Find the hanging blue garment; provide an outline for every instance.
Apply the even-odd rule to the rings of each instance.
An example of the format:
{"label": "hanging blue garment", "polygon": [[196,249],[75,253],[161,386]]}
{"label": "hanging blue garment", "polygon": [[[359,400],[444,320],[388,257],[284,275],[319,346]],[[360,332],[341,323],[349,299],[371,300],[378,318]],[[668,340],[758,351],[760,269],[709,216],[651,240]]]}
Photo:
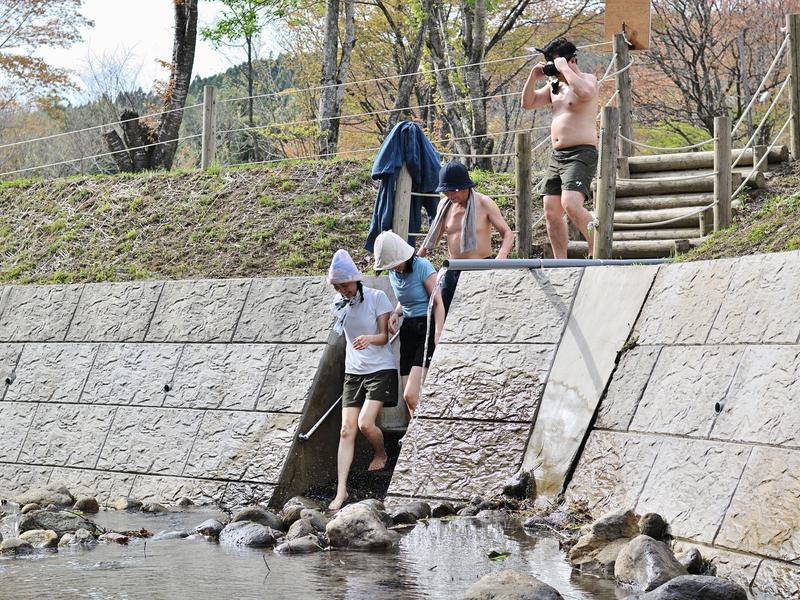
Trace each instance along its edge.
{"label": "hanging blue garment", "polygon": [[[402,165],[406,164],[412,179],[412,192],[433,193],[438,185],[440,165],[440,156],[419,126],[412,121],[402,121],[396,125],[385,139],[374,162],[371,177],[381,181],[375,204],[369,231],[364,247],[369,251],[373,251],[375,238],[383,231],[392,229],[395,187]],[[439,199],[435,197],[426,197],[412,196],[409,220],[409,232],[419,232],[422,224],[422,209],[424,206],[429,225],[435,215]],[[411,237],[408,242],[413,246],[416,240]]]}

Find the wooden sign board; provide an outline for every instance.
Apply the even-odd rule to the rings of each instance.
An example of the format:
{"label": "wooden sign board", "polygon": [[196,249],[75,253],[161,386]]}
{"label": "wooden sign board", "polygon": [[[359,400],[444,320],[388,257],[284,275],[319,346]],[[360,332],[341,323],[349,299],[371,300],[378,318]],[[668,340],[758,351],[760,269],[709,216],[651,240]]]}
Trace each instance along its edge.
{"label": "wooden sign board", "polygon": [[629,42],[633,45],[633,49],[640,50],[649,48],[650,44],[651,9],[650,0],[606,0],[605,5],[604,41],[609,42],[613,41],[613,36],[617,33],[624,32]]}

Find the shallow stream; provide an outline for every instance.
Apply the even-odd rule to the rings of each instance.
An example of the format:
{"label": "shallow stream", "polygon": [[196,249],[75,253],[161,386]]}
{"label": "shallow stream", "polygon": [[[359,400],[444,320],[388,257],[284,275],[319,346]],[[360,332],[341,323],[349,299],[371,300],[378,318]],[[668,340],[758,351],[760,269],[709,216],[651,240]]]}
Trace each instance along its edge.
{"label": "shallow stream", "polygon": [[[98,544],[93,550],[62,549],[19,558],[0,558],[0,600],[44,598],[109,600],[207,598],[232,600],[256,598],[312,600],[457,599],[476,579],[495,570],[512,569],[527,572],[558,589],[566,600],[614,600],[628,595],[609,582],[573,574],[556,538],[540,537],[525,532],[516,518],[493,520],[460,519],[449,521],[431,520],[404,531],[396,549],[384,552],[331,551],[307,555],[278,555],[269,550],[228,548],[204,539],[131,539],[130,545]],[[221,516],[211,511],[197,509],[160,515],[109,511],[98,514],[94,520],[104,528],[124,531],[144,528],[154,533],[193,528],[208,518]],[[486,556],[492,550],[511,553],[506,559],[493,561]],[[3,523],[2,535],[8,536],[11,518]]]}

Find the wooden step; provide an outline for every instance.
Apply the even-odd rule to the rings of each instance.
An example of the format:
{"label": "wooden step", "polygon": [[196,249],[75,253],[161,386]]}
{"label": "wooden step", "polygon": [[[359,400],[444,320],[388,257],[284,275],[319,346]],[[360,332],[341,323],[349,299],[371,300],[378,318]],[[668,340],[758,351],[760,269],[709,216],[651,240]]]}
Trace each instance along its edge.
{"label": "wooden step", "polygon": [[[664,258],[673,256],[676,248],[676,240],[649,240],[645,241],[626,241],[612,242],[612,258]],[[588,251],[588,246],[586,242],[570,241],[568,245],[568,258],[586,258]],[[693,247],[702,241],[694,237],[681,247]],[[687,240],[678,240],[679,243]]]}
{"label": "wooden step", "polygon": [[[645,229],[666,228],[670,229],[683,228],[696,228],[699,233],[700,217],[697,208],[690,207],[688,208],[666,209],[627,211],[615,211],[614,218],[614,229],[633,229],[625,225],[637,225],[636,229]],[[663,221],[671,221],[662,225]],[[641,227],[645,224],[649,227]]]}
{"label": "wooden step", "polygon": [[630,229],[614,230],[613,235],[613,241],[664,240],[687,239],[701,236],[699,228],[661,229]]}
{"label": "wooden step", "polygon": [[681,208],[707,206],[714,201],[713,193],[700,193],[696,194],[668,195],[629,197],[617,198],[615,202],[615,211],[628,210],[646,210],[670,208]]}
{"label": "wooden step", "polygon": [[[663,195],[673,195],[687,193],[702,193],[713,192],[714,186],[714,177],[710,175],[701,179],[665,178],[657,182],[647,181],[616,181],[616,198],[626,197]],[[743,177],[738,173],[732,173],[732,191],[739,187]]]}
{"label": "wooden step", "polygon": [[[636,156],[628,158],[628,165],[631,174],[645,172],[713,168],[713,150],[706,151]],[[774,146],[769,155],[767,162],[772,163],[786,162],[789,156],[789,150],[786,145]],[[753,165],[753,156],[752,149],[747,149],[737,166]],[[737,159],[742,150],[735,148],[732,152],[732,161]]]}
{"label": "wooden step", "polygon": [[[704,174],[711,176],[711,172],[706,169],[693,169],[695,170],[664,171],[632,173],[630,179],[657,179],[695,177]],[[753,167],[745,167],[741,168],[737,167],[732,172],[740,174],[743,178],[749,175],[747,187],[754,189],[766,189],[766,182],[764,174],[760,172],[751,173]]]}

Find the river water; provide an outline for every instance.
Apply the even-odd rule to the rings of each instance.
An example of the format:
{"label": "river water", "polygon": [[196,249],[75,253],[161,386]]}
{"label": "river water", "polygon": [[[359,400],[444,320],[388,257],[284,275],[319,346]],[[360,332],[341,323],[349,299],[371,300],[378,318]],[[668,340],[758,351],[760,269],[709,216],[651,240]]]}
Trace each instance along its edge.
{"label": "river water", "polygon": [[[489,572],[505,569],[524,571],[557,588],[566,599],[614,600],[628,595],[609,582],[573,574],[556,539],[528,534],[515,517],[490,521],[462,519],[448,521],[432,520],[406,529],[396,549],[376,553],[337,551],[295,556],[276,555],[270,550],[229,548],[203,539],[132,539],[130,545],[99,544],[92,550],[62,549],[19,558],[0,558],[0,600],[44,598],[110,600],[172,600],[186,598],[239,600],[252,598],[289,599],[406,600],[459,598],[472,583]],[[198,509],[161,515],[109,511],[98,514],[94,520],[106,529],[129,530],[145,528],[152,532],[191,529],[209,517],[221,517],[217,513]],[[490,550],[511,552],[505,560],[493,561],[486,556]],[[2,535],[9,536],[14,517],[5,520]]]}

